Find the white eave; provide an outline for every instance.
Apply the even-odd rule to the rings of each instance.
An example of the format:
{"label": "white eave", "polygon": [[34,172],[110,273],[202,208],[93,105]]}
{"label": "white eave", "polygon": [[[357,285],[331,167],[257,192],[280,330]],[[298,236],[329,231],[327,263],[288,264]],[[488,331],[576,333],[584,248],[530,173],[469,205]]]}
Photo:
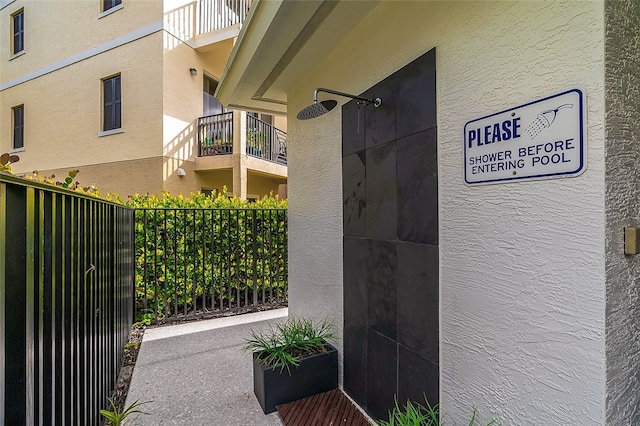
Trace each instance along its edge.
{"label": "white eave", "polygon": [[317,61],[333,49],[348,32],[368,13],[377,5],[380,1],[284,0],[257,0],[253,6],[241,30],[216,93],[216,97],[227,107],[278,114],[287,114],[287,94],[301,78],[307,75]]}

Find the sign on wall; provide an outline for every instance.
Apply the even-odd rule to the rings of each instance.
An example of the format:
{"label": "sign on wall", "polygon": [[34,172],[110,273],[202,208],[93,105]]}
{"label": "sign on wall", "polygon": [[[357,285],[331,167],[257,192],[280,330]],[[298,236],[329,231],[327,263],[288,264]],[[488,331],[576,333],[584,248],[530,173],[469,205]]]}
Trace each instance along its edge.
{"label": "sign on wall", "polygon": [[465,168],[464,175],[465,183],[469,185],[496,183],[524,180],[542,179],[577,176],[586,170],[586,136],[585,99],[581,90],[573,89],[568,91],[467,122],[464,128],[464,154]]}

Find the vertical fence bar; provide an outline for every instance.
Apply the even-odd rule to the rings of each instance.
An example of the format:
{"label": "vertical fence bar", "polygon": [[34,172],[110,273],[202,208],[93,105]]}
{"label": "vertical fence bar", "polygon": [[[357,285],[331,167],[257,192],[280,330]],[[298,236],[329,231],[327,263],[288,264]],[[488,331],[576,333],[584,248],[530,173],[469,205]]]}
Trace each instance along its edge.
{"label": "vertical fence bar", "polygon": [[87,207],[85,199],[78,200],[78,237],[79,249],[77,259],[77,281],[79,314],[78,323],[78,372],[82,371],[85,374],[78,374],[78,403],[79,411],[78,424],[87,424],[87,382],[88,378],[86,372],[88,368],[87,358],[88,344],[86,337],[87,331],[87,291],[86,284],[87,280],[86,275],[86,257],[87,245],[85,237],[87,233],[87,221],[85,220]]}
{"label": "vertical fence bar", "polygon": [[67,291],[68,299],[67,306],[68,310],[67,337],[68,358],[66,368],[70,373],[68,379],[69,386],[67,399],[68,403],[66,424],[77,424],[77,378],[78,374],[77,365],[77,356],[76,343],[78,339],[77,334],[77,306],[76,302],[77,286],[76,282],[77,278],[76,269],[77,265],[76,258],[77,249],[76,245],[77,237],[77,233],[76,199],[71,196],[67,198],[68,207],[67,226],[67,243],[68,250],[67,265],[66,269],[68,282]]}
{"label": "vertical fence bar", "polygon": [[168,303],[167,292],[168,281],[167,283],[167,270],[168,268],[167,261],[168,260],[167,255],[167,210],[163,208],[163,223],[162,221],[163,228],[160,236],[162,240],[162,246],[163,250],[161,259],[162,261],[162,267],[161,271],[163,278],[162,282],[163,286],[163,317],[166,315],[170,315],[171,307]]}
{"label": "vertical fence bar", "polygon": [[211,312],[215,312],[215,249],[215,235],[214,212],[212,209],[210,212],[210,242],[210,259],[209,263],[211,272]]}
{"label": "vertical fence bar", "polygon": [[5,370],[6,366],[5,361],[5,351],[6,345],[5,332],[6,322],[5,318],[6,312],[5,305],[6,273],[6,237],[8,232],[7,227],[7,220],[6,216],[7,210],[7,185],[0,181],[0,424],[5,425]]}
{"label": "vertical fence bar", "polygon": [[160,315],[159,310],[159,297],[157,267],[158,263],[158,259],[157,240],[157,209],[153,209],[153,223],[154,227],[153,240],[153,248],[154,252],[153,256],[154,260],[153,270],[154,272],[153,278],[155,307],[155,319],[158,320]]}
{"label": "vertical fence bar", "polygon": [[56,334],[58,342],[56,354],[56,369],[55,373],[57,378],[56,382],[58,385],[56,391],[57,397],[57,405],[55,409],[57,421],[62,424],[66,422],[66,376],[65,372],[66,350],[66,324],[68,320],[65,315],[66,311],[66,295],[65,286],[67,282],[65,274],[66,242],[66,235],[68,231],[66,227],[66,200],[64,195],[57,195],[58,203],[58,210],[56,227],[59,232],[57,232],[58,247],[56,261],[56,269],[58,276],[57,280],[56,297],[58,301],[56,305]]}
{"label": "vertical fence bar", "polygon": [[225,258],[227,258],[227,269],[226,284],[228,292],[228,299],[227,301],[228,309],[232,309],[232,290],[231,286],[232,266],[232,258],[231,258],[233,250],[232,232],[231,225],[231,209],[226,209],[228,217],[226,230],[227,232],[227,239],[228,251],[226,254]]}
{"label": "vertical fence bar", "polygon": [[36,283],[36,257],[37,253],[36,242],[36,209],[35,190],[32,188],[27,188],[26,199],[26,245],[26,278],[25,282],[26,288],[26,328],[25,342],[26,350],[26,391],[25,424],[35,424],[36,420],[35,416],[36,405],[38,402],[36,391],[36,353],[35,330],[36,322],[34,305],[36,301],[35,297]]}
{"label": "vertical fence bar", "polygon": [[143,267],[143,285],[144,289],[143,302],[144,313],[146,314],[148,309],[147,301],[148,295],[148,291],[147,287],[148,281],[148,275],[147,268],[148,264],[147,259],[148,254],[147,252],[148,248],[147,233],[147,210],[139,210],[135,212],[137,216],[138,212],[142,213],[143,221],[142,255]]}
{"label": "vertical fence bar", "polygon": [[192,283],[193,289],[192,306],[194,314],[196,309],[197,293],[197,277],[196,273],[197,263],[196,240],[196,210],[192,210],[192,236],[191,243],[192,247],[191,254],[193,259],[192,261],[193,265],[192,276]]}
{"label": "vertical fence bar", "polygon": [[252,269],[253,274],[252,279],[253,283],[252,288],[252,306],[257,307],[257,302],[258,274],[258,262],[257,229],[257,210],[252,210],[251,232],[252,254]]}
{"label": "vertical fence bar", "polygon": [[173,237],[172,242],[173,262],[173,266],[172,275],[174,282],[174,315],[177,316],[178,314],[178,293],[179,283],[177,273],[177,235],[178,231],[177,220],[177,210],[173,208],[172,213],[172,223],[171,228]]}
{"label": "vertical fence bar", "polygon": [[201,261],[201,269],[200,273],[202,282],[202,308],[203,314],[206,310],[206,287],[207,289],[206,280],[206,271],[205,267],[206,261],[205,262],[206,253],[205,230],[204,226],[206,222],[205,221],[205,210],[201,208],[201,225],[199,229],[201,233],[201,243],[200,248],[202,252]]}
{"label": "vertical fence bar", "polygon": [[38,349],[36,353],[37,359],[36,363],[38,367],[35,381],[36,387],[34,408],[36,411],[33,416],[38,418],[39,425],[44,423],[44,376],[45,362],[44,358],[45,340],[46,337],[44,332],[45,320],[45,275],[48,273],[45,270],[45,255],[47,248],[44,225],[45,221],[45,193],[41,190],[37,190],[37,199],[34,210],[34,235],[37,239],[39,245],[33,249],[37,252],[37,261],[38,267],[36,273],[36,288],[33,290],[37,292],[36,299],[37,310],[35,318],[36,326],[38,331],[35,346]]}

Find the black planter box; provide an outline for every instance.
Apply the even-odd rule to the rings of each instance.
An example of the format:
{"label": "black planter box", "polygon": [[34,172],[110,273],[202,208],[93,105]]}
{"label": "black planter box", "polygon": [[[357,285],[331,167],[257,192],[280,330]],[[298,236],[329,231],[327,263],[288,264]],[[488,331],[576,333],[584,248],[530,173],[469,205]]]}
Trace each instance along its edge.
{"label": "black planter box", "polygon": [[276,406],[337,388],[338,384],[338,354],[336,349],[331,346],[329,351],[302,358],[298,367],[290,367],[291,375],[286,368],[281,371],[279,366],[273,367],[268,367],[257,361],[257,353],[253,355],[254,392],[265,414],[276,411]]}

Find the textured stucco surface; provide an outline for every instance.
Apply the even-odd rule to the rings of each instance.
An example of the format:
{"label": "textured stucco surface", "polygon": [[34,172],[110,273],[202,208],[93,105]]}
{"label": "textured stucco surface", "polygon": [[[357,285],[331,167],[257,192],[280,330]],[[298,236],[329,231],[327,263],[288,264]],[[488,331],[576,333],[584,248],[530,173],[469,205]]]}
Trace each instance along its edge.
{"label": "textured stucco surface", "polygon": [[[457,423],[468,422],[472,404],[479,408],[482,421],[497,417],[504,425],[603,424],[605,420],[605,349],[604,74],[604,4],[600,2],[439,2],[383,2],[349,32],[340,45],[324,58],[289,95],[290,287],[291,314],[331,315],[342,322],[342,277],[340,166],[340,109],[313,121],[299,122],[294,117],[298,110],[310,103],[314,87],[328,87],[358,94],[433,47],[437,47],[438,149],[439,154],[441,407]],[[462,131],[467,121],[574,87],[581,87],[587,96],[588,169],[583,175],[574,178],[473,187],[463,184]]]}
{"label": "textured stucco surface", "polygon": [[640,207],[638,181],[640,177],[640,146],[637,141],[640,134],[640,74],[640,57],[637,50],[640,45],[640,3],[630,0],[617,1],[606,1],[605,75],[606,111],[606,179],[606,337],[607,374],[606,393],[607,407],[606,411],[607,425],[640,424],[640,379],[638,371],[640,364],[640,291],[638,286],[640,278],[640,257],[624,255],[624,226],[639,226],[638,216]]}

